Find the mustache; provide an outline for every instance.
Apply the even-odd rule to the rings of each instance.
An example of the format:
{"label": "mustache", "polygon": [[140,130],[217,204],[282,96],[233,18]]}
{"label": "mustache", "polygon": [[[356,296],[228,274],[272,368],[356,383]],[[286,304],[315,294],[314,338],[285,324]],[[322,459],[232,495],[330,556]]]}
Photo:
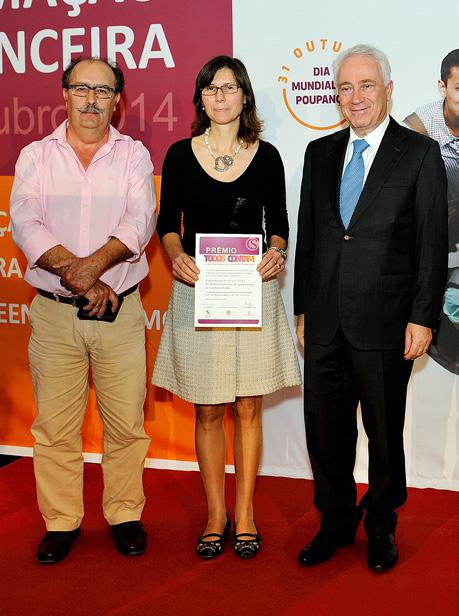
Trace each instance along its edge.
{"label": "mustache", "polygon": [[95,103],[88,103],[84,106],[76,109],[81,113],[97,113],[101,114],[103,113],[103,109],[98,107]]}

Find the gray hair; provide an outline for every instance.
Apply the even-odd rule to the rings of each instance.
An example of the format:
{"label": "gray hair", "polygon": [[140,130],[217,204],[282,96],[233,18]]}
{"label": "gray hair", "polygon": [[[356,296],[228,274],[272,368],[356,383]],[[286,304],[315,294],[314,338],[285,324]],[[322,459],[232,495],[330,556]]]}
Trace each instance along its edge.
{"label": "gray hair", "polygon": [[378,64],[380,68],[384,83],[387,87],[391,79],[391,69],[389,61],[386,55],[380,50],[372,46],[365,44],[358,44],[341,52],[333,62],[333,68],[336,82],[341,66],[345,60],[352,56],[364,56],[373,58]]}

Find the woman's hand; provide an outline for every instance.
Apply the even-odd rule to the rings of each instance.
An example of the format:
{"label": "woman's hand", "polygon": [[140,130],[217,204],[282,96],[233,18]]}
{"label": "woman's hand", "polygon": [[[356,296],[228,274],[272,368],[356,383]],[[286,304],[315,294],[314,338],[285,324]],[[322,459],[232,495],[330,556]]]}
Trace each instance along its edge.
{"label": "woman's hand", "polygon": [[196,266],[192,258],[184,252],[180,252],[172,261],[172,272],[174,277],[179,280],[188,284],[194,285],[197,280],[198,280],[199,270]]}
{"label": "woman's hand", "polygon": [[285,260],[283,256],[276,250],[274,248],[270,248],[265,254],[257,268],[257,269],[262,277],[262,280],[265,281],[275,277],[276,276],[285,269]]}
{"label": "woman's hand", "polygon": [[197,280],[198,280],[199,270],[196,266],[194,261],[183,249],[180,235],[174,232],[171,232],[164,235],[162,239],[162,244],[171,261],[173,277],[187,284],[194,285]]}

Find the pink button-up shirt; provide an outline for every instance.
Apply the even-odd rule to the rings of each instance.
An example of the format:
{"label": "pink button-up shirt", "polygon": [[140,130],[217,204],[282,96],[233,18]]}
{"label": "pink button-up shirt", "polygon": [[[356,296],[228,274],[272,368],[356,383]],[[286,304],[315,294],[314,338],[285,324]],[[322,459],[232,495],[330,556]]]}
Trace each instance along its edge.
{"label": "pink button-up shirt", "polygon": [[88,168],[84,169],[66,138],[67,120],[50,135],[25,147],[20,154],[16,167],[10,205],[13,239],[27,257],[28,263],[25,278],[32,286],[62,295],[71,294],[59,283],[59,277],[37,266],[36,262],[46,251],[60,244],[77,256],[85,257],[104,245],[111,237],[116,237],[133,252],[133,257],[112,267],[100,278],[118,294],[138,283],[148,274],[148,265],[144,250],[154,231],[156,220],[153,168],[148,151],[141,142],[121,134],[110,125],[109,139],[96,153]]}

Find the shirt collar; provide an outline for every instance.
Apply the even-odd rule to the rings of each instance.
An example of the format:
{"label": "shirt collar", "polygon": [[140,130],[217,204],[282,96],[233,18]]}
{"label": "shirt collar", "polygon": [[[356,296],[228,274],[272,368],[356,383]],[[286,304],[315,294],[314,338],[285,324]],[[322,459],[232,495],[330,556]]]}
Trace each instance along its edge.
{"label": "shirt collar", "polygon": [[48,137],[48,140],[55,140],[61,145],[67,145],[66,132],[68,124],[68,120],[64,120]]}
{"label": "shirt collar", "polygon": [[[385,132],[389,124],[390,120],[389,115],[386,115],[385,119],[372,131],[366,135],[363,139],[368,143],[371,148],[376,149],[378,148],[381,142]],[[355,141],[363,138],[359,136],[355,132],[351,126],[350,129],[350,134],[349,145]]]}
{"label": "shirt collar", "polygon": [[[49,140],[57,140],[60,145],[67,146],[68,142],[66,136],[68,125],[68,119],[66,119],[48,136]],[[109,134],[108,139],[105,145],[110,149],[112,148],[115,142],[121,140],[125,140],[126,137],[120,133],[120,132],[110,124],[109,129]]]}
{"label": "shirt collar", "polygon": [[433,102],[416,109],[415,113],[424,125],[425,128],[429,136],[437,141],[441,148],[450,145],[454,148],[456,148],[456,142],[458,138],[454,137],[445,121],[444,114],[444,99],[438,99]]}
{"label": "shirt collar", "polygon": [[439,127],[439,133],[436,138],[438,141],[440,146],[442,146],[455,142],[457,138],[452,134],[445,120],[444,113],[444,106],[445,102],[444,99],[441,102],[441,106],[438,107],[434,116],[434,122],[438,123]]}

